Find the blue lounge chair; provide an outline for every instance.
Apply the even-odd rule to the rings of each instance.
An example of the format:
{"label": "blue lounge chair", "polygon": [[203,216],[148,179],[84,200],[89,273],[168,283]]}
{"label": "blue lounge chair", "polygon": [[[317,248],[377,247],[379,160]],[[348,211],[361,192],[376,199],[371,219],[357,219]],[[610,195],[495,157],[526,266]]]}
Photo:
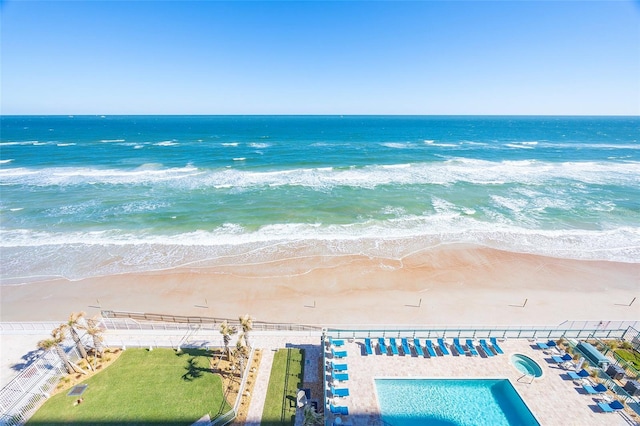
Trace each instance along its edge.
{"label": "blue lounge chair", "polygon": [[569,377],[573,380],[580,380],[583,378],[589,377],[590,373],[583,369],[582,368],[579,372],[569,371],[567,373]]}
{"label": "blue lounge chair", "polygon": [[332,349],[332,354],[334,358],[342,358],[347,357],[347,351],[336,351]]}
{"label": "blue lounge chair", "polygon": [[367,355],[372,355],[373,353],[372,347],[371,344],[371,339],[369,338],[365,338],[365,348]]}
{"label": "blue lounge chair", "polygon": [[546,344],[548,343],[541,342],[537,342],[536,345],[537,345],[539,349],[547,349],[550,347]]}
{"label": "blue lounge chair", "polygon": [[491,344],[496,351],[497,354],[502,354],[504,353],[500,346],[499,346],[496,338],[495,337],[491,337],[490,340]]}
{"label": "blue lounge chair", "polygon": [[598,405],[602,411],[606,413],[615,412],[624,409],[624,405],[617,400],[615,400],[610,403],[603,402],[599,402]]}
{"label": "blue lounge chair", "polygon": [[331,367],[333,371],[347,371],[348,369],[348,365],[346,364],[340,364],[334,363],[332,360],[331,365]]}
{"label": "blue lounge chair", "polygon": [[428,340],[425,340],[426,347],[430,357],[436,357],[437,355],[433,346],[433,344],[431,340],[427,339]]}
{"label": "blue lounge chair", "polygon": [[411,352],[409,347],[408,342],[406,338],[402,338],[401,341],[402,348],[404,353],[404,355],[411,355]]}
{"label": "blue lounge chair", "polygon": [[489,347],[485,339],[480,339],[479,341],[480,345],[487,356],[490,357],[494,356],[494,354],[492,350]]}
{"label": "blue lounge chair", "polygon": [[349,396],[349,389],[347,388],[334,388],[332,385],[331,390],[331,392],[333,396],[341,397],[345,397]]}
{"label": "blue lounge chair", "polygon": [[424,353],[421,346],[419,339],[415,338],[414,341],[414,347],[418,356],[423,357],[424,357]]}
{"label": "blue lounge chair", "polygon": [[330,404],[330,412],[333,414],[346,415],[350,414],[348,412],[348,407],[344,406],[336,406],[332,404]]}
{"label": "blue lounge chair", "polygon": [[562,358],[561,356],[554,355],[551,357],[553,361],[557,364],[561,364],[565,362]]}
{"label": "blue lounge chair", "polygon": [[446,344],[442,338],[438,338],[437,341],[441,351],[444,354],[442,355],[447,355],[451,354],[449,352]]}
{"label": "blue lounge chair", "polygon": [[391,338],[389,339],[390,343],[389,345],[393,354],[394,355],[398,355],[398,347],[395,338]]}
{"label": "blue lounge chair", "polygon": [[344,340],[342,339],[335,339],[329,338],[329,340],[330,344],[337,347],[345,345],[344,344]]}
{"label": "blue lounge chair", "polygon": [[470,352],[472,356],[477,356],[479,355],[477,351],[474,346],[472,339],[466,339],[466,345]]}
{"label": "blue lounge chair", "polygon": [[349,376],[348,373],[335,373],[334,375],[333,373],[333,378],[338,381],[347,381],[349,380]]}
{"label": "blue lounge chair", "polygon": [[607,391],[607,388],[602,383],[598,383],[596,386],[584,385],[583,384],[583,388],[588,394],[593,395],[597,395],[603,393]]}
{"label": "blue lounge chair", "polygon": [[379,338],[378,341],[378,345],[380,349],[380,353],[382,354],[386,354],[387,352],[387,347],[384,338]]}
{"label": "blue lounge chair", "polygon": [[459,355],[464,355],[466,354],[460,343],[458,338],[454,338],[453,341],[454,346]]}

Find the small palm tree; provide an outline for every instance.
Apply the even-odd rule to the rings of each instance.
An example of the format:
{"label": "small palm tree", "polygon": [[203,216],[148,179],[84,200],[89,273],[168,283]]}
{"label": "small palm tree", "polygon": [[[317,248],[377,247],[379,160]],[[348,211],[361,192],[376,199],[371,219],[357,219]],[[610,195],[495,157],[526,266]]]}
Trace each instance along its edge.
{"label": "small palm tree", "polygon": [[236,327],[229,325],[225,320],[220,326],[220,333],[222,333],[225,350],[227,353],[227,358],[230,362],[231,356],[231,352],[229,346],[231,340],[231,336],[237,333]]}
{"label": "small palm tree", "polygon": [[319,425],[323,424],[324,420],[322,415],[316,412],[315,408],[310,404],[304,406],[303,412],[303,416],[302,425],[305,426],[312,426]]}
{"label": "small palm tree", "polygon": [[234,360],[237,364],[239,369],[240,376],[241,378],[244,371],[245,362],[249,355],[249,351],[247,347],[243,343],[240,339],[236,343],[236,347],[233,353]]}
{"label": "small palm tree", "polygon": [[88,356],[83,344],[78,333],[78,329],[84,328],[85,321],[83,321],[85,313],[83,312],[76,313],[72,313],[69,318],[67,322],[62,325],[70,331],[72,339],[74,340],[77,349],[81,357],[86,359]]}
{"label": "small palm tree", "polygon": [[45,351],[54,350],[62,362],[68,374],[73,374],[71,373],[77,372],[68,358],[61,345],[65,338],[65,332],[63,328],[59,327],[52,331],[52,337],[47,339],[42,340],[37,343],[37,346]]}
{"label": "small palm tree", "polygon": [[88,320],[87,325],[82,328],[92,337],[95,353],[95,355],[101,357],[104,350],[102,343],[104,339],[102,335],[103,331],[97,324],[97,321],[93,320]]}
{"label": "small palm tree", "polygon": [[244,316],[239,317],[239,322],[242,329],[242,337],[243,337],[246,344],[250,349],[251,346],[249,340],[249,333],[252,329],[253,325],[253,318],[248,314],[242,315]]}

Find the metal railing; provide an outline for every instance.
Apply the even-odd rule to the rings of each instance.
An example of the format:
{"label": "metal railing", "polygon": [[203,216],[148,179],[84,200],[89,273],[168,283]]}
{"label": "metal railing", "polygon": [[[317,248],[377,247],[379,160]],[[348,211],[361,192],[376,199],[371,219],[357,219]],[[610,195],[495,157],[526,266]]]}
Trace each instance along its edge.
{"label": "metal railing", "polygon": [[603,323],[598,321],[582,321],[578,322],[565,322],[556,326],[432,326],[415,326],[407,325],[363,328],[362,326],[353,327],[325,328],[327,335],[340,338],[389,337],[402,338],[487,338],[544,339],[574,338],[579,339],[595,338],[608,339],[622,339],[634,322],[630,321],[620,321]]}
{"label": "metal railing", "polygon": [[[27,367],[23,370],[8,384],[0,390],[0,425],[15,426],[24,424],[46,400],[58,384],[59,380],[66,374],[62,361],[54,351],[46,351]],[[82,359],[73,342],[67,339],[63,348],[69,360],[74,363]]]}
{"label": "metal railing", "polygon": [[[218,329],[223,322],[236,326],[240,323],[238,319],[232,319],[212,317],[188,316],[168,315],[164,314],[103,310],[101,314],[104,319],[128,319],[133,320],[140,325],[142,324],[149,329],[159,329],[157,326],[165,327],[173,325],[181,329],[186,325],[199,325],[204,329]],[[253,331],[318,331],[323,328],[318,325],[309,325],[290,323],[276,323],[257,321],[253,321]]]}

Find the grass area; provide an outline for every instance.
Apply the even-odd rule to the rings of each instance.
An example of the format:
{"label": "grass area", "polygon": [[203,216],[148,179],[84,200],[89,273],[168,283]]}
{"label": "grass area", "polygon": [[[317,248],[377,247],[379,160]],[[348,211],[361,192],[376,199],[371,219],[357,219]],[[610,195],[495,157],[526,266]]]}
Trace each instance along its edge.
{"label": "grass area", "polygon": [[275,353],[263,412],[261,425],[265,426],[278,425],[293,425],[295,420],[297,390],[302,386],[304,357],[301,349],[288,348],[290,349],[280,349]]}
{"label": "grass area", "polygon": [[213,417],[230,409],[223,395],[222,380],[217,374],[213,374],[210,364],[212,354],[204,350],[186,350],[178,354],[173,349],[158,349],[151,351],[144,349],[131,349],[124,351],[112,365],[84,382],[89,385],[82,396],[83,400],[82,404],[74,405],[77,397],[67,397],[67,391],[52,396],[35,414],[29,421],[28,425],[138,425],[189,425],[208,412]]}
{"label": "grass area", "polygon": [[619,348],[615,350],[615,353],[626,361],[633,365],[635,369],[640,371],[640,354],[632,349],[625,349]]}

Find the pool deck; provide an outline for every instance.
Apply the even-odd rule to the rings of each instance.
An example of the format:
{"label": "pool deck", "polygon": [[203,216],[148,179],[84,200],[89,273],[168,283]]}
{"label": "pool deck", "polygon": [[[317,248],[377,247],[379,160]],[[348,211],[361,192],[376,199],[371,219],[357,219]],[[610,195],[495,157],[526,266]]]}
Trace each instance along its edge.
{"label": "pool deck", "polygon": [[[348,387],[350,392],[349,397],[332,399],[334,405],[346,405],[350,414],[341,419],[343,424],[362,425],[382,425],[374,382],[375,378],[391,377],[398,378],[506,378],[510,381],[541,425],[629,425],[629,419],[620,413],[602,413],[597,405],[601,398],[588,395],[579,384],[575,384],[567,375],[565,370],[559,367],[551,360],[551,356],[533,347],[534,343],[527,340],[511,340],[499,342],[504,354],[491,357],[477,356],[440,356],[433,358],[417,357],[412,347],[412,356],[392,355],[380,355],[377,346],[377,339],[372,339],[375,355],[366,355],[362,338],[346,342],[340,349],[348,351],[347,357],[334,361],[348,364],[349,381],[337,382],[335,387]],[[524,377],[510,362],[511,355],[516,353],[523,354],[533,359],[542,367],[543,375],[531,382],[531,377]],[[327,361],[331,361],[331,350],[327,349]],[[327,380],[331,372],[327,369]],[[327,407],[326,412],[332,418]],[[401,339],[396,339],[399,345]]]}

